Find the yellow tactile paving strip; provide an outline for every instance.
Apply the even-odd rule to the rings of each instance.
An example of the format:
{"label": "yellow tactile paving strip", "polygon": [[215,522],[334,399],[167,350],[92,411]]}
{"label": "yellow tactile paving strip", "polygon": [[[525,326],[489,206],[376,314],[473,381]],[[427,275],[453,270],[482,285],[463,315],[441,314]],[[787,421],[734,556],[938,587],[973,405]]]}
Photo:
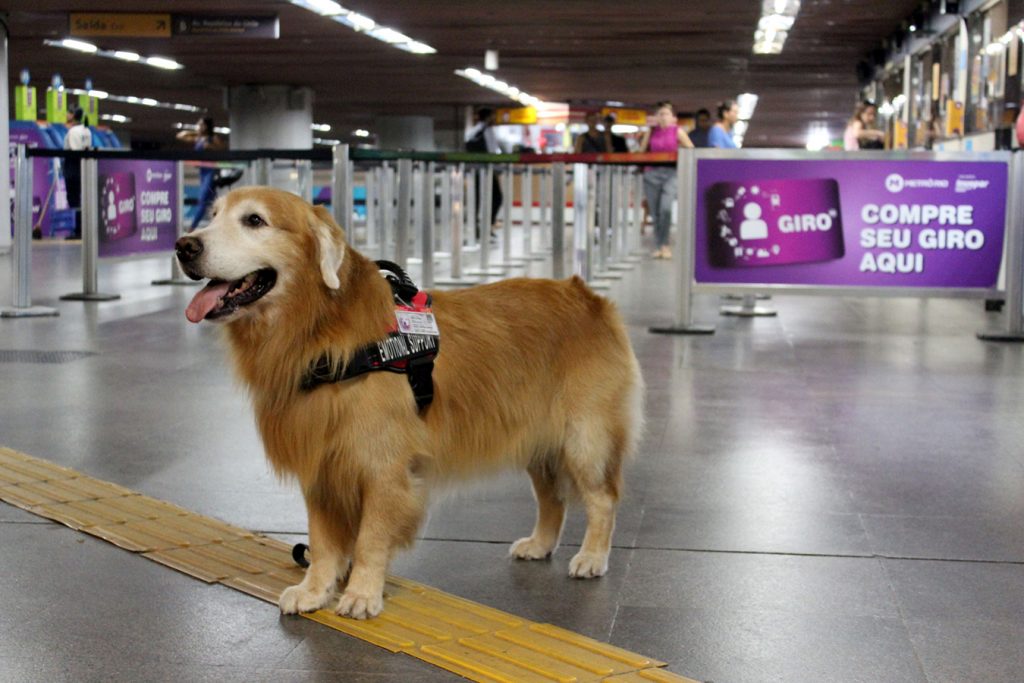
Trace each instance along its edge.
{"label": "yellow tactile paving strip", "polygon": [[[400,577],[389,576],[385,590],[385,609],[379,617],[364,622],[341,617],[326,609],[303,616],[396,653],[402,652],[475,681],[516,683],[529,681],[637,683],[697,683],[666,671],[663,663],[548,624],[537,623],[457,597]],[[304,571],[293,563],[289,545],[79,473],[0,446],[0,500],[94,536],[209,583],[219,583],[276,605],[282,590],[301,581]]]}

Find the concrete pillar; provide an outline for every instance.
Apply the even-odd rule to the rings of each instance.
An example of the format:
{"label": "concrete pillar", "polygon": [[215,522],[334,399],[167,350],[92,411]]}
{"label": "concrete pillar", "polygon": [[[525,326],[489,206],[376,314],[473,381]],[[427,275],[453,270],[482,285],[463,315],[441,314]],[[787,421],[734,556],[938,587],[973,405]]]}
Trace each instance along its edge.
{"label": "concrete pillar", "polygon": [[379,148],[388,150],[396,150],[435,151],[434,124],[432,117],[420,116],[380,116],[376,120],[374,125],[378,140]]}
{"label": "concrete pillar", "polygon": [[313,93],[310,88],[281,85],[245,85],[230,88],[228,92],[229,123],[231,130],[229,147],[233,150],[247,150],[263,148],[280,149],[312,149]]}

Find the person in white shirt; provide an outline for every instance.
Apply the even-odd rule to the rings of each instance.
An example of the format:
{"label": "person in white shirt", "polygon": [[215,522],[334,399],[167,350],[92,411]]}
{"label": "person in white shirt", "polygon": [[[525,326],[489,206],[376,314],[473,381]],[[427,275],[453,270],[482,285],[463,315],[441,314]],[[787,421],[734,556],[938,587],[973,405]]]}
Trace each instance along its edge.
{"label": "person in white shirt", "polygon": [[[64,175],[68,204],[75,212],[75,224],[74,233],[68,238],[81,239],[81,177],[80,173],[81,163],[78,159],[70,160],[64,159]],[[82,108],[76,108],[68,113],[67,123],[68,129],[64,141],[64,150],[81,151],[92,147],[92,135],[85,118]]]}

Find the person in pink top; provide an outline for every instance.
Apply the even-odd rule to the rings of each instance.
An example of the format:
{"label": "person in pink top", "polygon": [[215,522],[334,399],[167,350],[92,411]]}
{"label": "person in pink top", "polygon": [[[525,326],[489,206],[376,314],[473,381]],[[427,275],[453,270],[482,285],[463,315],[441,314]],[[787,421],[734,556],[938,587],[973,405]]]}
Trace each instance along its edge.
{"label": "person in pink top", "polygon": [[[676,197],[677,189],[676,167],[673,165],[648,167],[644,172],[644,191],[649,213],[653,217],[654,225],[655,250],[652,254],[654,258],[671,258],[671,252],[668,245],[672,218],[672,205]],[[676,152],[680,147],[690,148],[694,146],[684,128],[678,125],[673,106],[668,102],[659,102],[655,114],[656,124],[644,133],[639,151],[648,152]]]}

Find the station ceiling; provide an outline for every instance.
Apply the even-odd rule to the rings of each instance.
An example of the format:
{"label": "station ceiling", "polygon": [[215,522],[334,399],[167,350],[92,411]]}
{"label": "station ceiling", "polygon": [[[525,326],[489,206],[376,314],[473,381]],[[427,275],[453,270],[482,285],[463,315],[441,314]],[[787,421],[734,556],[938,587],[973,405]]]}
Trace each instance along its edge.
{"label": "station ceiling", "polygon": [[[706,107],[744,91],[760,97],[746,137],[746,147],[803,146],[811,122],[826,122],[837,136],[853,108],[857,86],[855,66],[921,4],[918,0],[805,0],[781,55],[752,55],[751,47],[762,4],[759,0],[646,0],[639,2],[588,0],[457,0],[453,1],[347,0],[341,4],[436,48],[434,55],[408,54],[285,1],[195,1],[9,0],[0,4],[9,14],[9,78],[14,85],[21,69],[28,68],[41,96],[53,73],[60,73],[67,87],[81,87],[89,76],[95,88],[112,93],[199,105],[225,126],[224,87],[251,83],[308,86],[315,91],[314,120],[333,126],[323,137],[344,138],[357,127],[372,130],[379,115],[423,115],[433,117],[436,130],[461,129],[463,105],[489,103],[508,106],[512,102],[453,74],[455,68],[482,67],[485,49],[499,50],[498,77],[542,99],[572,103],[616,101],[645,106],[667,98],[683,111]],[[280,39],[179,36],[168,38],[90,38],[100,48],[171,57],[186,66],[180,71],[167,71],[43,45],[43,39],[68,38],[68,12],[126,12],[279,16]],[[100,112],[129,115],[135,140],[171,141],[174,122],[194,120],[197,115],[105,100]]]}

